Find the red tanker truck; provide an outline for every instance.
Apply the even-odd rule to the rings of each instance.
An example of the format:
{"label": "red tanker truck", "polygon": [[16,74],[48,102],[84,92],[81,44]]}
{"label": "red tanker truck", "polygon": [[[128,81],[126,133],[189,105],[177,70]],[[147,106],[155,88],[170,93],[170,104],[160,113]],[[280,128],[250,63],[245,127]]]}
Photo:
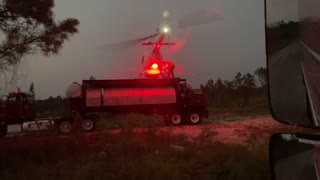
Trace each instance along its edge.
{"label": "red tanker truck", "polygon": [[78,116],[68,117],[59,117],[39,119],[35,119],[34,100],[29,94],[22,93],[10,94],[0,108],[0,131],[2,136],[6,134],[8,124],[18,123],[22,123],[21,130],[31,130],[48,129],[51,127],[57,128],[61,133],[68,134],[74,129],[75,122],[79,122],[80,128],[86,132],[94,131],[96,122],[99,117],[99,113],[105,113],[105,112],[122,114],[125,113],[139,113],[149,115],[158,114],[163,116],[166,123],[169,123],[177,126],[187,123],[193,125],[200,124],[202,117],[208,117],[208,112],[205,107],[205,99],[203,91],[199,89],[192,89],[187,83],[185,79],[175,78],[167,79],[135,79],[113,80],[83,80],[82,84],[76,83],[72,83],[67,89],[66,93],[69,100],[72,113]]}
{"label": "red tanker truck", "polygon": [[118,114],[135,112],[148,115],[157,114],[162,115],[165,121],[174,125],[181,125],[185,123],[195,125],[201,122],[202,117],[208,117],[208,112],[205,107],[205,99],[203,91],[199,89],[194,90],[187,84],[185,79],[175,78],[168,79],[152,79],[108,80],[83,80],[82,85],[77,83],[71,84],[67,90],[67,96],[70,100],[71,111],[79,114],[82,120],[82,128],[86,131],[91,131],[95,126],[95,118],[98,118],[97,113],[103,112],[120,113]]}

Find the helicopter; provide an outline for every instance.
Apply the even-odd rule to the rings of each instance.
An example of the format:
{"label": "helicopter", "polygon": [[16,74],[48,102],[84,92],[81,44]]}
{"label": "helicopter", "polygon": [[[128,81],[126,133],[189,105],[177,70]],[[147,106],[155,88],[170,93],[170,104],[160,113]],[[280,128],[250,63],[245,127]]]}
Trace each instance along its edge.
{"label": "helicopter", "polygon": [[[151,35],[141,38],[133,40],[122,42],[116,44],[112,44],[111,48],[121,48],[135,45],[140,42],[142,46],[152,46],[152,50],[148,57],[142,56],[141,62],[143,65],[143,71],[138,74],[138,78],[140,79],[144,78],[151,79],[170,78],[174,78],[174,70],[175,66],[173,62],[168,60],[165,60],[161,52],[161,47],[165,46],[169,46],[169,47],[174,45],[177,43],[169,42],[164,42],[164,39],[170,35],[171,29],[167,24],[161,26],[161,28],[157,28],[155,33]],[[157,41],[155,42],[145,42],[146,40],[156,38],[155,37],[159,37]]]}
{"label": "helicopter", "polygon": [[[166,23],[161,26],[161,27],[156,29],[156,33],[142,38],[122,42],[113,44],[106,48],[109,49],[115,49],[133,46],[140,42],[144,46],[152,46],[153,48],[149,56],[146,59],[143,55],[141,61],[143,65],[143,70],[139,73],[138,77],[139,79],[144,78],[150,79],[171,78],[175,78],[174,74],[175,64],[171,61],[164,59],[160,50],[164,46],[171,46],[176,45],[176,43],[168,42],[164,42],[164,39],[170,35],[171,29],[169,25]],[[218,14],[208,15],[207,10],[200,10],[202,11],[197,11],[182,18],[177,22],[176,27],[179,28],[185,28],[207,24],[220,19],[220,17]],[[146,40],[155,38],[155,37],[160,36],[156,42],[145,42]]]}
{"label": "helicopter", "polygon": [[[166,60],[164,60],[162,54],[160,50],[162,46],[169,46],[174,45],[176,44],[171,42],[167,43],[163,42],[165,38],[169,34],[170,30],[169,26],[166,25],[162,27],[161,31],[160,32],[158,28],[157,30],[157,34],[151,37],[154,37],[160,35],[158,41],[153,43],[151,42],[146,43],[142,43],[143,46],[153,46],[153,49],[147,60],[144,67],[144,71],[140,73],[139,78],[174,78],[174,70],[175,66],[173,62]],[[142,65],[144,62],[144,55],[142,58]]]}

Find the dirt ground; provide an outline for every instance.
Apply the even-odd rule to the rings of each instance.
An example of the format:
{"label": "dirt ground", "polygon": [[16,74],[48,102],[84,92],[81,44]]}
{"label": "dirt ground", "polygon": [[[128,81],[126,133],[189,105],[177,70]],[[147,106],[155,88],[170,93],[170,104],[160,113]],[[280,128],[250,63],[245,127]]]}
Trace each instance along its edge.
{"label": "dirt ground", "polygon": [[285,133],[308,132],[320,132],[316,130],[298,127],[288,125],[280,123],[276,121],[271,117],[257,118],[251,119],[235,122],[231,122],[215,124],[209,124],[201,126],[188,126],[176,128],[174,130],[175,133],[182,133],[190,137],[196,137],[202,132],[205,127],[211,130],[215,135],[212,137],[214,141],[219,141],[223,143],[232,143],[239,144],[247,143],[248,140],[252,139],[252,140],[256,139],[257,141],[262,140],[266,140],[270,138],[274,133]]}
{"label": "dirt ground", "polygon": [[[159,127],[154,130],[161,131],[170,131],[170,133],[178,135],[181,134],[185,136],[191,140],[197,137],[202,133],[210,134],[211,141],[218,142],[229,144],[248,144],[248,141],[262,142],[267,142],[271,136],[275,133],[315,132],[320,132],[320,131],[287,125],[275,121],[271,116],[267,116],[262,118],[256,118],[244,120],[233,122],[218,122],[194,126],[166,127]],[[20,144],[19,141],[23,142],[23,144],[27,144],[38,140],[40,141],[44,139],[49,140],[55,140],[68,138],[68,136],[56,135],[44,134],[46,135],[32,134],[25,133],[27,134],[18,133],[17,127],[10,127],[11,133],[5,137],[0,139],[0,146],[6,145],[11,144]],[[102,133],[117,133],[121,132],[121,129],[113,129],[109,130],[103,130],[98,132],[94,132],[84,135],[90,139],[98,136]],[[136,132],[145,130],[145,128],[136,128],[132,130]]]}

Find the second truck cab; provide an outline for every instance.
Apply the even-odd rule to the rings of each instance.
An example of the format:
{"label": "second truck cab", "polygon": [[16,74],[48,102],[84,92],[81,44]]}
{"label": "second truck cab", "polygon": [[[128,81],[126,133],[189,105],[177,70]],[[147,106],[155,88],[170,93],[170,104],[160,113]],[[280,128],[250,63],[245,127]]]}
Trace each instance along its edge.
{"label": "second truck cab", "polygon": [[0,135],[2,134],[6,134],[7,130],[7,125],[10,124],[20,124],[27,121],[32,121],[35,117],[35,104],[34,97],[33,95],[22,92],[19,92],[15,93],[9,93],[9,95],[5,96],[3,96],[0,100]]}

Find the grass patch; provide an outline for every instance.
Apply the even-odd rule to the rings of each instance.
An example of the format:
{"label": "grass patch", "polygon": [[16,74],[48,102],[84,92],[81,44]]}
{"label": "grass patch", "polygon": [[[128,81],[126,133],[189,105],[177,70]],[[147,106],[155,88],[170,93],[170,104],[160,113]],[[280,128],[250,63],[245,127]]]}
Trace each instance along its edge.
{"label": "grass patch", "polygon": [[[184,135],[173,135],[171,131],[162,131],[156,127],[151,127],[144,131],[136,132],[129,128],[123,128],[120,133],[116,134],[101,133],[94,137],[88,136],[79,136],[57,141],[58,140],[50,140],[44,141],[41,145],[34,141],[35,145],[31,146],[23,143],[31,139],[25,138],[25,141],[16,142],[14,147],[9,144],[5,147],[1,148],[0,159],[0,167],[1,179],[102,179],[184,179],[269,179],[269,164],[265,154],[260,150],[254,148],[249,151],[248,146],[217,143],[212,142],[208,139],[216,134],[205,127],[198,137],[194,139],[196,143],[189,142]],[[260,147],[267,149],[266,145]]]}
{"label": "grass patch", "polygon": [[[160,127],[167,126],[164,121],[162,115],[144,115],[135,113],[137,114],[117,115],[118,114],[111,115],[113,114],[106,114],[101,116],[101,117],[97,122],[97,129],[104,129],[125,128],[129,128],[142,127],[146,128],[153,127]],[[202,124],[210,124],[210,123],[223,120],[225,122],[233,122],[238,121],[245,120],[249,118],[256,118],[268,116],[271,114],[268,112],[262,111],[258,111],[249,107],[247,108],[220,108],[208,107],[209,114],[209,118],[203,118]]]}
{"label": "grass patch", "polygon": [[241,108],[237,107],[219,108],[213,107],[208,107],[209,115],[209,119],[204,119],[203,123],[209,123],[222,121],[225,122],[234,122],[239,121],[246,120],[250,118],[258,118],[262,117],[271,116],[270,112],[263,109],[264,108],[260,109],[255,107],[245,107]]}

